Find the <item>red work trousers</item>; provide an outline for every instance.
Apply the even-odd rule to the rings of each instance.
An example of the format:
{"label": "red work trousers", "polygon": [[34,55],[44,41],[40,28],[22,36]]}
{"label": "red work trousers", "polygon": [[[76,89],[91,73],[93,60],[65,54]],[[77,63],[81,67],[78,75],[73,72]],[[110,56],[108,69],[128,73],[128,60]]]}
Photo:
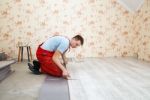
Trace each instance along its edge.
{"label": "red work trousers", "polygon": [[52,52],[45,50],[40,47],[42,45],[40,45],[37,50],[36,55],[37,58],[40,63],[41,72],[44,73],[49,74],[53,76],[60,77],[62,76],[62,70],[53,62],[52,58],[54,54],[54,52]]}

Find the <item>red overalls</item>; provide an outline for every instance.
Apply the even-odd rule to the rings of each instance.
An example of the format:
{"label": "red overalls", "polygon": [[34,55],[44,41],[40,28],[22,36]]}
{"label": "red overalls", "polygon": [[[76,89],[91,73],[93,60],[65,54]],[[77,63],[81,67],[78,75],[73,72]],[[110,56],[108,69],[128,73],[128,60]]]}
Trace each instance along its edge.
{"label": "red overalls", "polygon": [[38,50],[37,48],[36,56],[38,60],[40,63],[41,72],[44,73],[49,74],[53,76],[61,77],[62,75],[62,70],[53,62],[52,58],[55,52],[48,51],[41,48],[42,47],[39,47],[43,44],[39,45]]}

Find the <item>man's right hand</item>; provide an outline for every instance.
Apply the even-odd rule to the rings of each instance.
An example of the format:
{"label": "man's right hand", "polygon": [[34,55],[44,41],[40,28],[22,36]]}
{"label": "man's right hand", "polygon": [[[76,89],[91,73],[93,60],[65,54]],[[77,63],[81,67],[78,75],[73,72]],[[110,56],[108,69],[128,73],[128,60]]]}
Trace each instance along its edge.
{"label": "man's right hand", "polygon": [[62,74],[65,79],[68,79],[70,76],[67,70],[64,70]]}
{"label": "man's right hand", "polygon": [[56,50],[54,54],[52,59],[57,66],[62,70],[62,74],[64,78],[68,79],[70,77],[68,72],[64,65],[62,65],[59,59],[60,55],[61,57],[61,52],[57,50]]}

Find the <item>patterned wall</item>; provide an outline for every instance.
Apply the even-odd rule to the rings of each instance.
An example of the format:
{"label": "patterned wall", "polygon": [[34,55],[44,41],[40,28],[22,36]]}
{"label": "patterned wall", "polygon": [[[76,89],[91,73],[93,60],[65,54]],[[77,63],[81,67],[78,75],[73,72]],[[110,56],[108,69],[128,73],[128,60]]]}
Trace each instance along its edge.
{"label": "patterned wall", "polygon": [[[147,8],[143,6],[142,10],[141,10],[136,14],[132,14],[127,11],[119,4],[114,0],[1,0],[0,3],[0,51],[5,51],[11,57],[17,57],[17,51],[18,53],[17,44],[30,44],[32,48],[32,51],[34,55],[38,44],[44,41],[49,37],[55,35],[64,35],[70,38],[77,34],[81,34],[85,39],[85,43],[83,47],[76,49],[72,49],[68,54],[69,57],[75,57],[79,58],[86,57],[98,57],[121,56],[133,56],[137,55],[143,59],[150,60],[150,57],[147,57],[147,52],[145,48],[150,44],[148,40],[150,35],[148,36],[141,35],[146,32],[150,32],[149,30],[142,29],[144,23],[146,27],[149,21],[149,17],[145,19],[145,16],[148,16],[148,12]],[[147,21],[143,22],[143,18]],[[147,13],[144,13],[146,9]],[[144,47],[141,51],[141,49],[144,45]]]}
{"label": "patterned wall", "polygon": [[143,60],[150,61],[150,0],[145,0],[145,4],[142,7],[134,16],[134,29],[133,27],[134,33],[135,33],[139,34],[137,36],[139,37],[136,37],[135,44],[136,51],[138,52],[138,58]]}

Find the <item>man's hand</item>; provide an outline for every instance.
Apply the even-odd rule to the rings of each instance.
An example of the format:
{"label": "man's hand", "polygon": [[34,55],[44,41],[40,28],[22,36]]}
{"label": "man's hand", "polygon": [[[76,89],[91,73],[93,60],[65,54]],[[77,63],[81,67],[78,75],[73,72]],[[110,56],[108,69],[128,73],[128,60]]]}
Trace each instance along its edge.
{"label": "man's hand", "polygon": [[64,65],[60,62],[59,58],[61,55],[62,54],[58,51],[55,51],[54,56],[53,54],[53,58],[52,58],[55,63],[55,65],[56,63],[58,67],[62,70],[62,74],[64,78],[68,79],[70,77],[65,65]]}
{"label": "man's hand", "polygon": [[63,70],[63,73],[62,74],[65,79],[68,79],[70,76],[67,70]]}

